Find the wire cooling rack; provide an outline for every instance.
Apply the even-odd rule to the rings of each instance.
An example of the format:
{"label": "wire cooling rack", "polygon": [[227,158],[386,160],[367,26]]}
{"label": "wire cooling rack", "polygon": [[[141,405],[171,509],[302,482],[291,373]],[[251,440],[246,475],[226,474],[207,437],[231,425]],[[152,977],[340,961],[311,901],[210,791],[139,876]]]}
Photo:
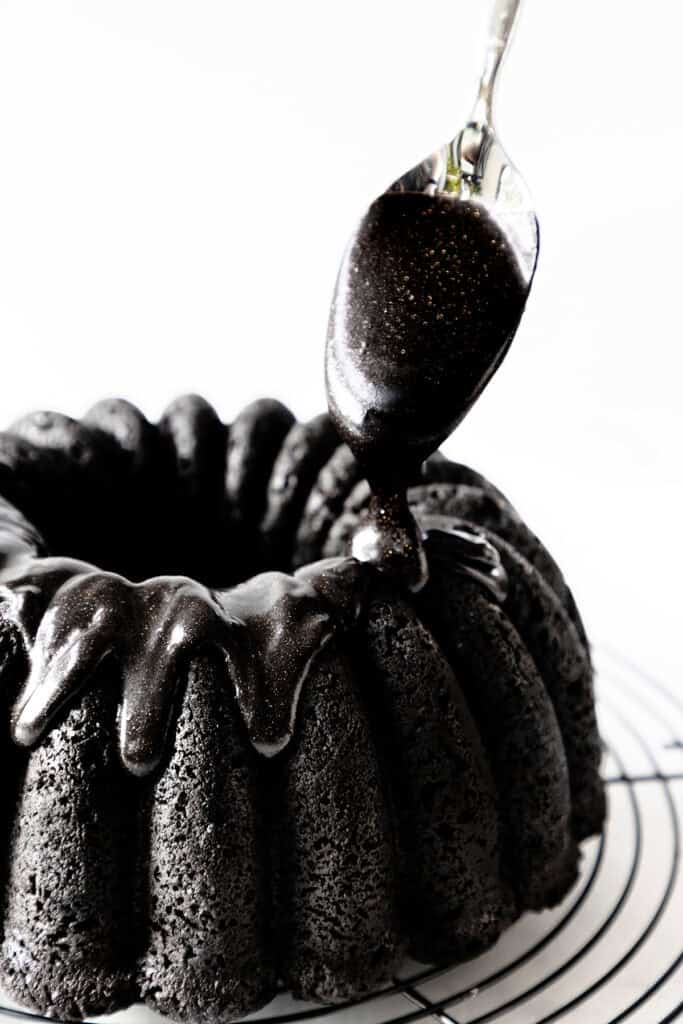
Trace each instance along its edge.
{"label": "wire cooling rack", "polygon": [[[408,963],[390,987],[360,1001],[331,1008],[301,1003],[284,994],[247,1020],[270,1024],[407,1024],[422,1021],[444,1024],[545,1024],[554,1020],[576,1024],[660,1024],[683,1019],[683,871],[681,867],[681,836],[683,829],[683,694],[678,679],[669,684],[653,679],[604,646],[596,652],[598,712],[605,751],[603,774],[608,786],[609,816],[603,837],[585,842],[580,880],[563,903],[550,911],[526,915],[505,933],[493,950],[457,968],[435,970]],[[140,1006],[111,1017],[112,1024],[151,1024],[161,1018]],[[0,1016],[40,1019],[23,1011],[0,1007]]]}

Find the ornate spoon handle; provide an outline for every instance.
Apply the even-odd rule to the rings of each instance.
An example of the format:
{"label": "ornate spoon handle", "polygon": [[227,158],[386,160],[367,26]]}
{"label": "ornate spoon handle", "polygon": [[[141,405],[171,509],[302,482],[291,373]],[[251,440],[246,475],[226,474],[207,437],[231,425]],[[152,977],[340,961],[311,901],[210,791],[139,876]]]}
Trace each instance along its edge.
{"label": "ornate spoon handle", "polygon": [[483,69],[480,81],[478,95],[470,121],[480,125],[492,126],[494,91],[500,67],[509,44],[514,24],[521,4],[521,0],[495,0],[488,35]]}

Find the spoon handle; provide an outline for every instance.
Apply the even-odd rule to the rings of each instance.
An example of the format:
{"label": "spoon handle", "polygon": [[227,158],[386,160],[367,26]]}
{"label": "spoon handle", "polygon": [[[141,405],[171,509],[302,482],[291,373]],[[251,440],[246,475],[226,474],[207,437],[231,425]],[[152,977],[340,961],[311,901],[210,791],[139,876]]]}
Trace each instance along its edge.
{"label": "spoon handle", "polygon": [[522,0],[495,0],[488,33],[484,64],[479,86],[479,93],[470,120],[479,125],[492,125],[494,92],[498,74],[504,55],[508,47],[516,17]]}

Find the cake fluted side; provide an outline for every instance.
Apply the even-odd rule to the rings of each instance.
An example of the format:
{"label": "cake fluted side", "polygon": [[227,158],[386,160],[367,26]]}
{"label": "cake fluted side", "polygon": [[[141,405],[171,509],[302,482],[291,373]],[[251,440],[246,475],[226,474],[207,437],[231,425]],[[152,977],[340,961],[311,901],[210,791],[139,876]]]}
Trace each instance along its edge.
{"label": "cake fluted side", "polygon": [[[98,403],[80,423],[53,413],[27,417],[0,438],[0,540],[41,562],[46,554],[89,556],[96,567],[114,559],[134,580],[153,572],[190,572],[209,588],[274,566],[307,584],[315,577],[326,606],[339,611],[338,627],[308,667],[289,741],[269,760],[257,754],[233,686],[246,666],[222,660],[199,643],[165,689],[170,726],[164,755],[150,776],[134,778],[120,757],[119,705],[126,679],[120,660],[94,664],[90,683],[61,707],[30,751],[11,742],[32,633],[20,635],[0,609],[0,755],[13,767],[0,784],[0,813],[9,825],[0,847],[0,986],[42,1012],[72,1019],[119,1008],[140,998],[180,1021],[225,1021],[257,1009],[272,996],[278,978],[300,997],[332,1002],[352,998],[388,980],[405,953],[431,963],[477,955],[522,911],[552,905],[566,893],[576,876],[579,840],[599,829],[604,813],[590,656],[578,612],[559,568],[503,495],[476,472],[437,456],[427,460],[409,495],[413,513],[429,530],[430,583],[414,598],[373,570],[353,601],[336,578],[305,564],[329,556],[343,558],[367,503],[368,489],[348,449],[338,444],[326,416],[301,426],[279,402],[254,402],[227,427],[204,400],[190,395],[174,403],[156,426],[121,399]],[[496,549],[508,575],[508,592],[502,603],[464,573],[448,543],[449,529],[473,529]],[[182,566],[173,560],[179,536],[186,540]],[[269,701],[271,680],[266,675],[259,699]]]}
{"label": "cake fluted side", "polygon": [[203,656],[193,662],[179,711],[171,754],[165,770],[142,788],[139,797],[141,812],[139,878],[139,898],[144,917],[144,941],[137,965],[138,993],[153,1008],[176,1019],[204,1022],[233,1019],[264,1005],[275,995],[277,974],[276,937],[271,931],[269,849],[265,802],[259,762],[244,732],[219,660]]}
{"label": "cake fluted side", "polygon": [[292,749],[282,765],[273,764],[273,821],[278,855],[273,887],[276,934],[283,936],[280,972],[287,988],[303,999],[337,1003],[371,991],[386,980],[396,968],[408,945],[398,906],[397,840],[393,816],[363,693],[363,680],[353,671],[349,658],[349,643],[334,641],[323,653],[312,672],[303,694],[299,727]]}
{"label": "cake fluted side", "polygon": [[488,947],[517,912],[515,897],[505,876],[507,853],[503,846],[495,781],[477,727],[452,668],[429,630],[422,624],[410,602],[386,587],[373,594],[355,651],[357,674],[361,678],[396,821],[399,854],[401,911],[414,957],[431,963],[467,958]]}
{"label": "cake fluted side", "polygon": [[1,986],[19,1002],[61,1019],[82,1019],[85,1015],[112,1012],[136,997],[135,966],[139,928],[133,890],[134,873],[129,869],[135,834],[134,802],[129,791],[130,781],[120,768],[114,738],[116,693],[108,678],[69,711],[65,721],[27,758],[14,761],[15,803],[8,848],[3,851],[6,865],[0,971]]}

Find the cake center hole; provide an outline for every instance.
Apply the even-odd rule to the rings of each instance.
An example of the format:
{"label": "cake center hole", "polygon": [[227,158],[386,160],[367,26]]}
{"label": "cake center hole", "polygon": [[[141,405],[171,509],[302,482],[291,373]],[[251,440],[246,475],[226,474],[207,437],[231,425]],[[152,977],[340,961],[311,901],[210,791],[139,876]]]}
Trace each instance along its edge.
{"label": "cake center hole", "polygon": [[223,503],[208,504],[159,496],[154,500],[136,500],[133,495],[111,494],[107,501],[55,500],[49,503],[37,503],[28,516],[44,538],[50,555],[75,558],[92,564],[100,569],[122,575],[134,582],[162,575],[187,576],[210,587],[227,588],[268,569],[290,570],[286,559],[278,564],[268,554],[258,527],[258,517],[252,522],[234,522]]}

